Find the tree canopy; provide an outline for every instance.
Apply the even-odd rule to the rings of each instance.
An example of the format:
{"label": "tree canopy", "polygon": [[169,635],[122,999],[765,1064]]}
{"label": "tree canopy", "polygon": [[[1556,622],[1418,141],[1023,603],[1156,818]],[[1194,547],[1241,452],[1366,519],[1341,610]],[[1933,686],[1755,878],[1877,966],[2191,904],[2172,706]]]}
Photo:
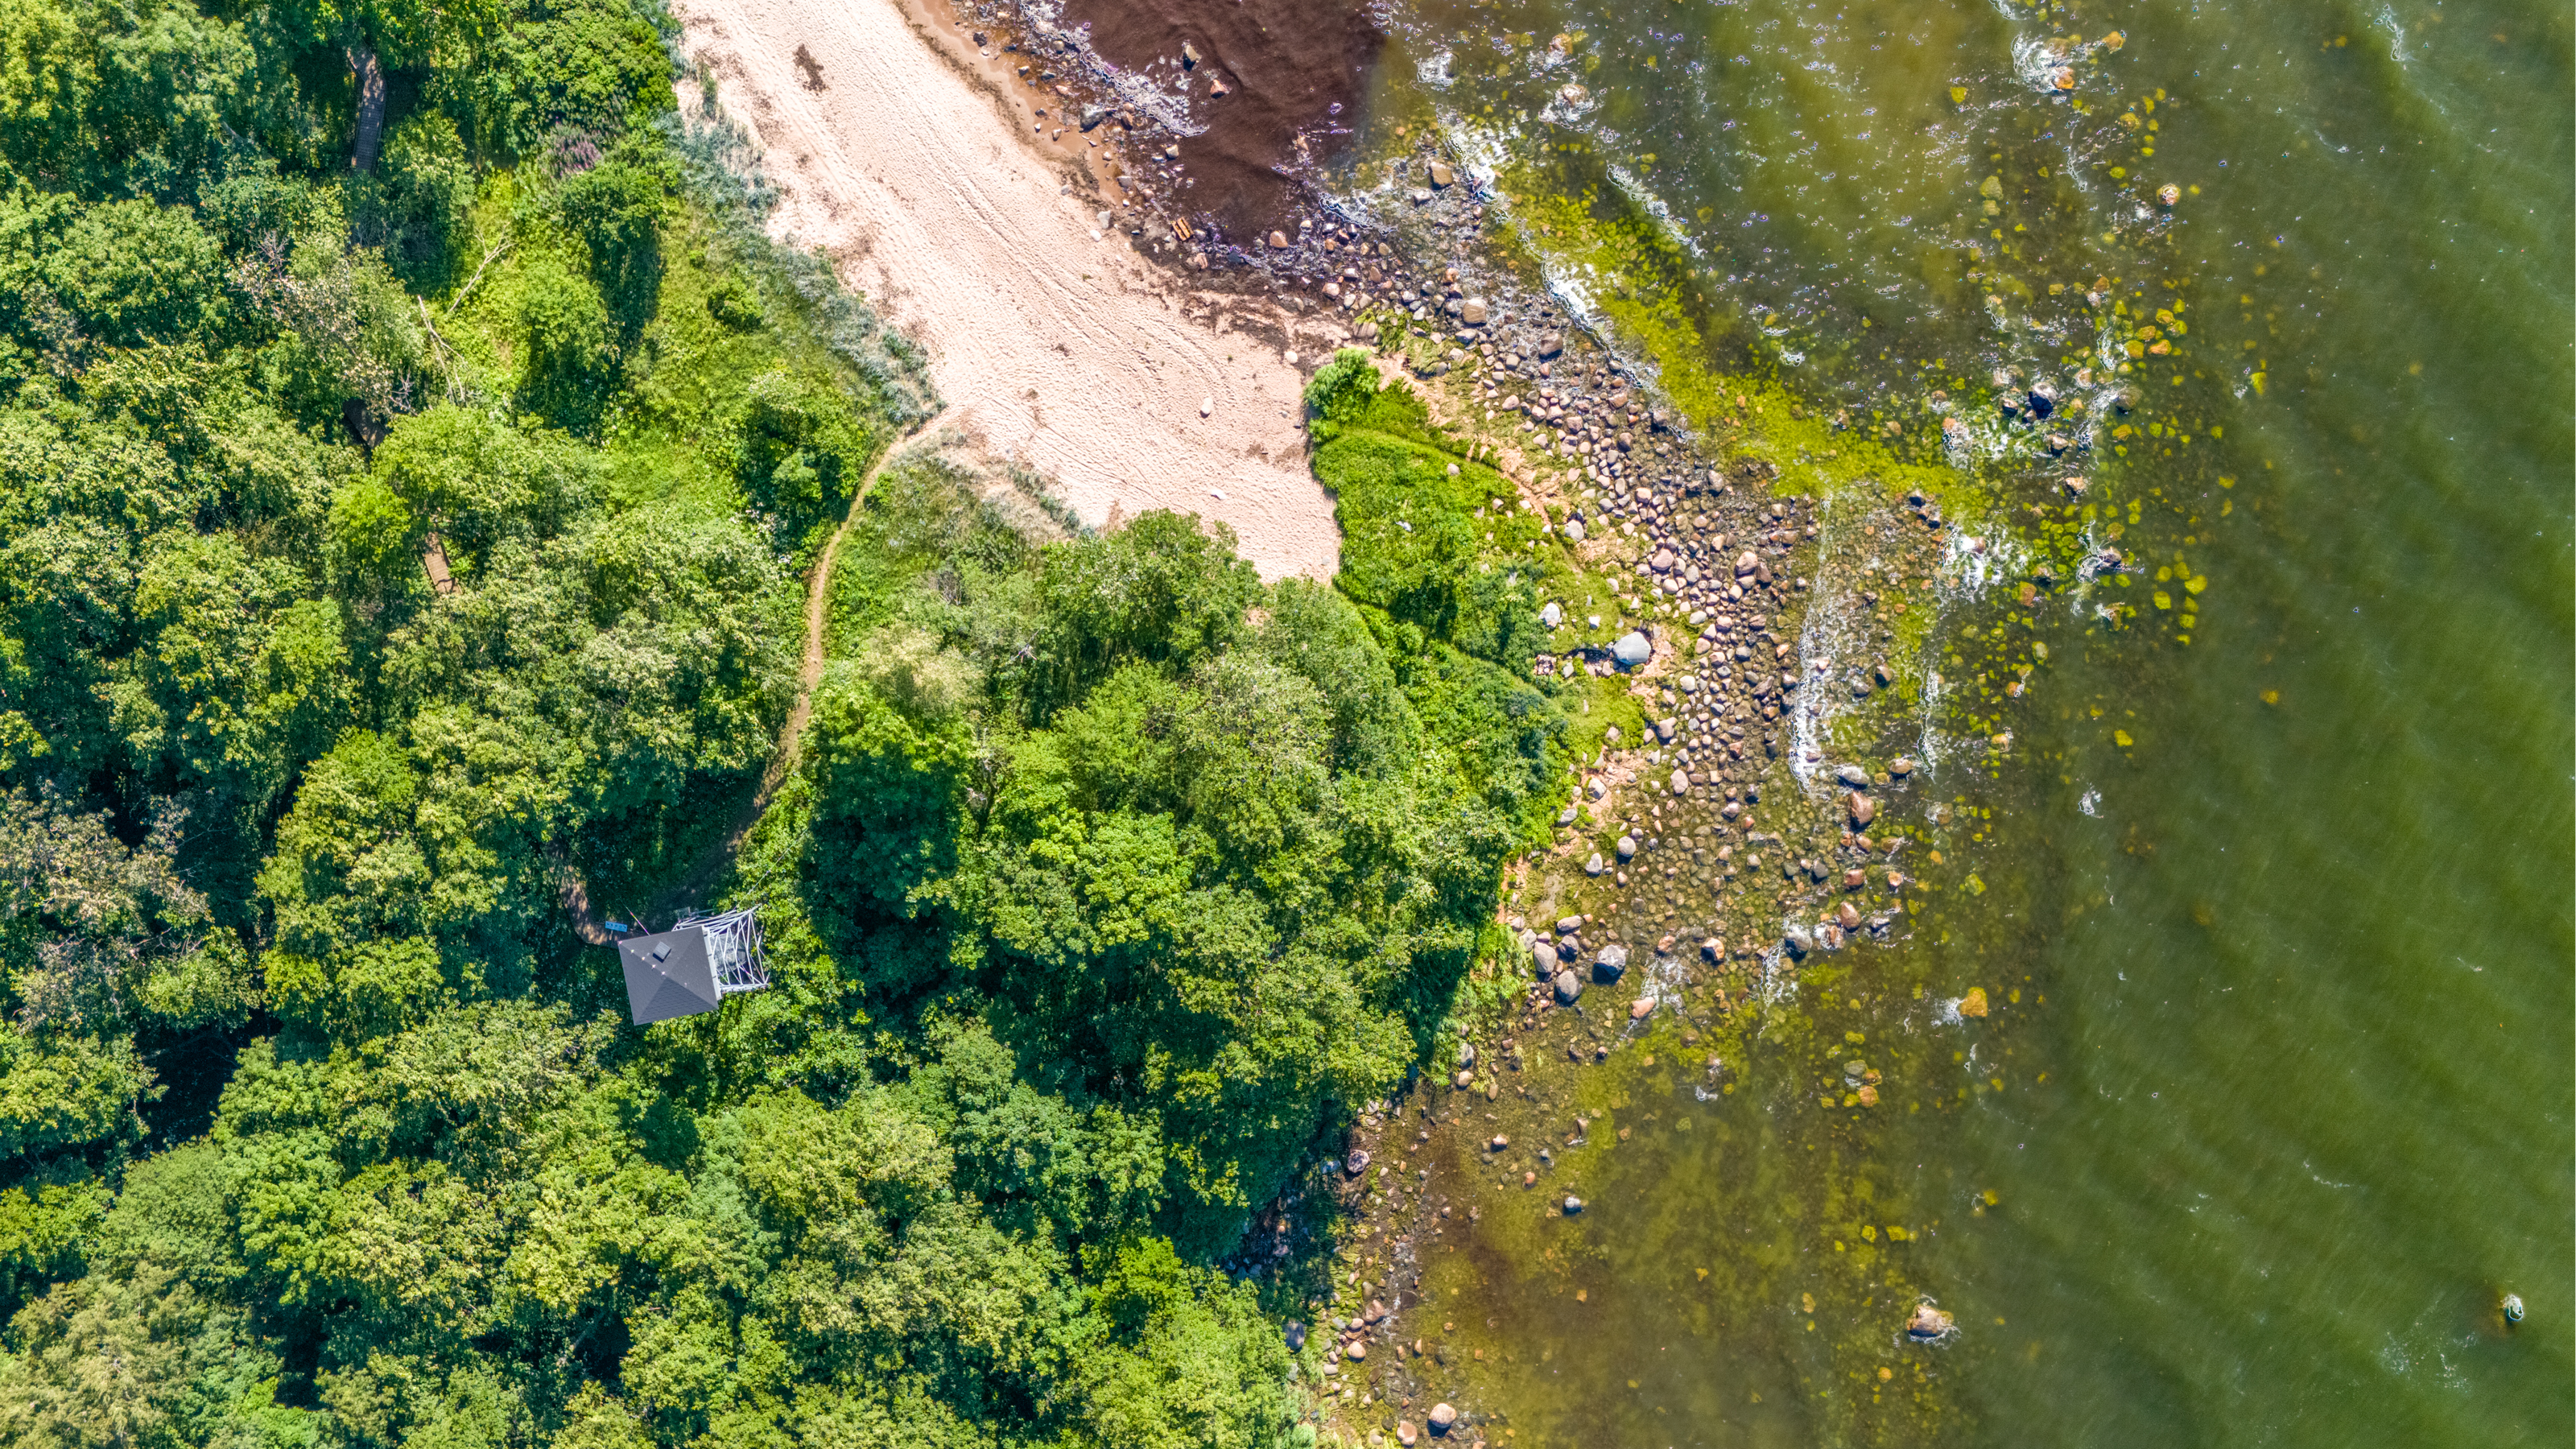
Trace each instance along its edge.
{"label": "tree canopy", "polygon": [[[1032,487],[919,449],[869,474],[930,406],[918,355],[809,258],[773,244],[725,123],[675,111],[669,21],[626,0],[193,8],[0,1],[0,1010],[0,1436],[25,1445],[1261,1445],[1279,1443],[1292,1413],[1282,1282],[1245,1248],[1248,1221],[1294,1187],[1335,1125],[1418,1070],[1492,929],[1499,866],[1546,814],[1566,722],[1527,676],[1527,599],[1439,555],[1355,540],[1343,584],[1262,583],[1222,530],[1159,512],[1095,535]],[[652,915],[680,893],[762,908],[775,985],[698,1019],[630,1026],[614,953],[582,944],[563,903],[573,883],[608,911]],[[1317,395],[1328,446],[1355,448],[1345,519],[1413,505],[1404,398],[1354,386],[1347,363]],[[846,515],[821,680],[794,768],[729,855],[795,698],[805,576]],[[380,150],[359,147],[369,68],[383,80]]]}

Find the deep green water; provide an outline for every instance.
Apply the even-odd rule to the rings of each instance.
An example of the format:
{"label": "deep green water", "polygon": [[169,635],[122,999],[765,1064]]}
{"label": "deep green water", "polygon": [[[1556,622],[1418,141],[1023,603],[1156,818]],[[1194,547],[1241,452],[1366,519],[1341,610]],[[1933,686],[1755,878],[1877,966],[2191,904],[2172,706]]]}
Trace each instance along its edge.
{"label": "deep green water", "polygon": [[[1694,251],[1711,365],[1773,371],[1808,398],[1862,406],[1982,381],[1998,365],[2063,379],[2085,360],[2114,381],[2083,292],[2184,309],[2179,357],[2136,359],[2134,433],[2084,462],[2132,561],[2205,577],[2195,620],[2147,606],[2117,629],[2051,600],[2020,624],[2000,593],[1954,600],[1935,635],[1944,650],[2000,624],[2051,645],[2025,696],[1974,723],[2017,738],[1991,766],[1954,760],[1908,806],[1948,856],[1905,941],[1850,957],[1848,985],[1805,992],[1813,1033],[1745,1063],[1738,1095],[1703,1104],[1689,1074],[1613,1067],[1585,1091],[1624,1094],[1635,1140],[1566,1166],[1598,1206],[1545,1240],[1497,1236],[1434,1280],[1512,1363],[1474,1381],[1519,1446],[1857,1442],[2086,1445],[2565,1445],[2576,1433],[2576,1252],[2571,1250],[2576,1014],[2570,740],[2576,704],[2571,421],[2571,29],[2563,6],[2149,3],[2043,9],[1916,0],[1864,5],[1659,0],[1603,9],[1413,1],[1401,9],[1377,125],[1432,116],[1461,148],[1575,186],[1617,176]],[[1849,1050],[1900,1065],[1876,1115],[1816,1111],[1812,1071]],[[1958,1339],[1930,1351],[1895,1341],[1916,1292],[1958,1314]],[[2075,51],[2075,103],[2053,95],[2036,45],[2118,32],[2124,45]],[[1995,1017],[1944,1027],[1921,1003],[1979,983],[1998,994]],[[2027,476],[1989,469],[1996,519],[2053,499]],[[1851,1240],[1861,1221],[1913,1225],[1903,1246]],[[2495,1303],[2511,1290],[2531,1315],[2508,1332]],[[2191,189],[2169,215],[2151,197],[2167,181]]]}

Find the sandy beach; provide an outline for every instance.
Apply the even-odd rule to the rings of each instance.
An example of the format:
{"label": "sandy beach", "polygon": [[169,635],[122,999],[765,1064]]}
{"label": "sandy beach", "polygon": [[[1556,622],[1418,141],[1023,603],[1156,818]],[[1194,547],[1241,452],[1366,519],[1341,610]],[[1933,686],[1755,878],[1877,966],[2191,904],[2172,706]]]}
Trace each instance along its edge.
{"label": "sandy beach", "polygon": [[775,234],[828,254],[846,283],[929,351],[932,378],[956,420],[986,447],[1033,465],[1087,522],[1106,527],[1158,507],[1227,523],[1263,576],[1331,576],[1340,549],[1332,501],[1305,464],[1295,351],[1309,368],[1347,335],[1337,321],[1185,284],[1179,270],[1148,263],[1121,233],[1101,227],[1104,154],[1075,129],[1057,140],[1030,117],[1050,97],[1012,85],[1013,55],[985,54],[934,16],[882,0],[825,6],[802,0],[688,0],[681,8],[688,54],[717,76],[720,104],[752,129],[782,200],[771,221]]}

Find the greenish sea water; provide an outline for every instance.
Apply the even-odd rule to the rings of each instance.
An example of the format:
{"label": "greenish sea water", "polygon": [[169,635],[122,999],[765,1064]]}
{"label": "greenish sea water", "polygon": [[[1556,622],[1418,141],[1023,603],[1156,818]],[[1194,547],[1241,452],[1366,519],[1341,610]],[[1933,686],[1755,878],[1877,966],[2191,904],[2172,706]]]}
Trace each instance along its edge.
{"label": "greenish sea water", "polygon": [[[1774,377],[1812,404],[1919,420],[1934,392],[1983,410],[2039,378],[2101,403],[2090,452],[2052,461],[1978,410],[1973,433],[2022,441],[1954,459],[1984,501],[1962,516],[2031,559],[2116,545],[2131,582],[2016,605],[2007,587],[1961,591],[1942,607],[1930,646],[1960,676],[2041,658],[2017,699],[1917,698],[1934,767],[1907,820],[1945,855],[1901,940],[1856,951],[1802,987],[1811,1030],[1728,1065],[1729,1095],[1696,1070],[1616,1065],[1564,1090],[1639,1130],[1562,1168],[1594,1208],[1537,1236],[1497,1226],[1425,1277],[1436,1303],[1494,1357],[1473,1382],[1497,1442],[1534,1446],[1892,1443],[2102,1445],[2567,1444],[2576,1433],[2576,1256],[2570,1245],[2576,1011],[2570,739],[2576,710],[2571,327],[2571,26],[2563,6],[2384,4],[1637,3],[1600,8],[1408,0],[1369,124],[1437,128],[1534,218],[1547,198],[1584,197],[1590,224],[1531,233],[1564,291],[1664,373]],[[1823,1107],[1846,1054],[1890,1069],[1875,1112]],[[1918,1295],[1956,1315],[1957,1336],[1927,1349],[1897,1333]],[[1937,1006],[1974,985],[1993,993],[1990,1017],[1943,1021]],[[1691,332],[1621,330],[1642,311],[1690,320]],[[2496,1305],[2512,1291],[2530,1310],[2509,1329]]]}

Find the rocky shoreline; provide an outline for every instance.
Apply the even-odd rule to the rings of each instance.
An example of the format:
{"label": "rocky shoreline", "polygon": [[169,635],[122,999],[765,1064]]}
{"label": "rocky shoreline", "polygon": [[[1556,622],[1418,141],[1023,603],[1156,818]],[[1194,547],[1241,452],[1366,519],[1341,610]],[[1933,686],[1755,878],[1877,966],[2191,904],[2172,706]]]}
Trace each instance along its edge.
{"label": "rocky shoreline", "polygon": [[[1453,1405],[1464,1443],[1506,1429],[1482,1381],[1485,1349],[1452,1350],[1454,1324],[1420,1299],[1423,1262],[1489,1209],[1579,1215],[1580,1197],[1542,1190],[1561,1153],[1590,1145],[1572,1077],[1634,1049],[1651,1066],[1655,1049],[1701,1056],[1709,1090],[1732,1092],[1724,1070],[1766,1003],[1791,1000],[1805,960],[1902,930],[1905,838],[1873,830],[1884,795],[1904,793],[1914,761],[1842,765],[1831,792],[1810,792],[1798,773],[1796,711],[1818,682],[1803,649],[1820,530],[1813,500],[1768,495],[1774,469],[1758,459],[1705,452],[1653,401],[1650,385],[1557,310],[1471,257],[1437,284],[1367,291],[1359,329],[1429,397],[1433,417],[1520,486],[1519,506],[1542,512],[1607,596],[1550,602],[1557,631],[1582,637],[1535,661],[1540,677],[1596,680],[1632,699],[1647,725],[1641,738],[1606,730],[1601,749],[1574,763],[1552,845],[1519,863],[1498,915],[1517,953],[1499,967],[1524,979],[1515,1012],[1471,1025],[1409,1091],[1362,1114],[1342,1148],[1333,1198],[1343,1216],[1324,1351],[1309,1358],[1321,1427],[1359,1443],[1414,1442],[1434,1406]],[[1908,525],[1922,541],[1942,533],[1937,510],[1914,509]],[[1855,1102],[1875,1104],[1878,1072],[1864,1065],[1851,1083]]]}
{"label": "rocky shoreline", "polygon": [[[1750,397],[1695,437],[1644,370],[1602,343],[1514,245],[1497,203],[1452,159],[1428,148],[1371,162],[1387,183],[1338,198],[1309,183],[1292,190],[1294,219],[1259,237],[1230,236],[1190,213],[1169,119],[1136,105],[1080,36],[1009,7],[977,7],[977,43],[1030,57],[1027,79],[1090,144],[1103,213],[1139,252],[1202,287],[1265,294],[1290,312],[1332,316],[1414,385],[1461,452],[1493,466],[1578,564],[1588,597],[1550,599],[1545,619],[1560,641],[1534,662],[1537,677],[1626,696],[1646,726],[1632,738],[1613,726],[1570,771],[1552,842],[1515,865],[1496,916],[1513,952],[1489,968],[1520,976],[1513,1009],[1462,1026],[1406,1091],[1364,1109],[1299,1190],[1264,1209],[1236,1264],[1247,1273],[1322,1262],[1330,1276],[1291,1330],[1317,1436],[1363,1444],[1508,1440],[1484,1347],[1457,1347],[1457,1321],[1421,1301],[1423,1268],[1490,1210],[1579,1217],[1583,1199],[1548,1186],[1563,1156],[1590,1147],[1592,1119],[1575,1106],[1584,1073],[1619,1063],[1685,1059],[1705,1091],[1726,1095],[1767,1011],[1796,1012],[1800,975],[1817,959],[1904,934],[1911,841],[1893,822],[1923,776],[1913,759],[1828,758],[1826,690],[1863,700],[1897,682],[1885,658],[1900,622],[1963,545],[1936,499],[1869,507],[1854,521],[1866,575],[1824,557],[1821,499],[1773,494],[1778,462],[1727,445],[1753,414]],[[1840,1104],[1863,1112],[1878,1104],[1881,1069],[1855,1057]],[[1821,590],[1841,600],[1826,619],[1814,610]]]}

